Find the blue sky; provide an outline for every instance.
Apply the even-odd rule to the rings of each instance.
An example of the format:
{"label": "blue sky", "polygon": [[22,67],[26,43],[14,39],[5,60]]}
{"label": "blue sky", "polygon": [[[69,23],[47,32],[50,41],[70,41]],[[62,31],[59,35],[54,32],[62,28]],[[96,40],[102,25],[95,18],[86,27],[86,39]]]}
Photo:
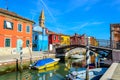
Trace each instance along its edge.
{"label": "blue sky", "polygon": [[[93,36],[98,39],[109,39],[110,37],[110,24],[113,23],[120,23],[120,0],[0,0],[0,8],[6,8],[6,4],[8,4],[8,6],[9,10],[14,12],[24,17],[35,21],[37,23],[34,25],[38,25],[38,19],[42,8],[44,8],[45,14],[45,25],[48,29],[58,33],[60,33],[72,35],[75,33],[84,34],[84,33],[88,36]],[[5,2],[6,1],[8,2]]]}

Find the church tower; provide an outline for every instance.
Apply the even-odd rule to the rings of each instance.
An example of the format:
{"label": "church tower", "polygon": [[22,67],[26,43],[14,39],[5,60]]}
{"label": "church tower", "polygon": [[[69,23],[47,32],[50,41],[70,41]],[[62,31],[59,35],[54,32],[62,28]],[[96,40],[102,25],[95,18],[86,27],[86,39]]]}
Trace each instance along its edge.
{"label": "church tower", "polygon": [[43,11],[42,9],[41,14],[39,18],[39,26],[43,28],[45,28],[44,22],[45,22],[44,9]]}

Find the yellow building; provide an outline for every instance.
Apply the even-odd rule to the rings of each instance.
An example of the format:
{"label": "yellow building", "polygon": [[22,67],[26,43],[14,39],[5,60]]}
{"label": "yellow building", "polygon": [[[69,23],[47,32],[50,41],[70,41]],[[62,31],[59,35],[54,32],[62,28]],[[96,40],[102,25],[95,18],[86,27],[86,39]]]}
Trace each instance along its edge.
{"label": "yellow building", "polygon": [[70,36],[69,35],[59,34],[61,35],[60,39],[61,37],[60,42],[60,44],[63,45],[70,45]]}

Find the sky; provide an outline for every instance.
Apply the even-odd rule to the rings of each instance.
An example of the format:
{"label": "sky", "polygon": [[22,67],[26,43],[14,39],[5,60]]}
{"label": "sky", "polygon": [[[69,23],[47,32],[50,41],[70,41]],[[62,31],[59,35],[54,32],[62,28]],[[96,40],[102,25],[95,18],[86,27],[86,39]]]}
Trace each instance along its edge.
{"label": "sky", "polygon": [[39,17],[42,9],[44,9],[45,17],[45,27],[52,31],[56,32],[57,33],[61,33],[69,35],[74,35],[74,33],[76,33],[81,34],[79,35],[85,34],[88,36],[92,36],[96,38],[97,39],[110,39],[110,24],[116,23],[120,23],[120,0],[0,0],[0,8],[6,9],[6,6],[8,6],[8,10],[16,13],[21,16],[29,19],[34,21],[36,24],[33,26],[37,26],[39,22]]}

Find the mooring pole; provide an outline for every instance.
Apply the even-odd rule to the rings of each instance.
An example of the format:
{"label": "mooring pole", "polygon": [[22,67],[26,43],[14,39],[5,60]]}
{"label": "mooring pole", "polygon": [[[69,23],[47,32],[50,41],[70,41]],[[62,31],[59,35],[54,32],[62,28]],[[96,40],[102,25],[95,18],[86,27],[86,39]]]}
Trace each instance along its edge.
{"label": "mooring pole", "polygon": [[22,62],[22,57],[23,51],[22,53],[22,48],[21,46],[20,55],[20,71],[21,73],[23,69]]}
{"label": "mooring pole", "polygon": [[89,54],[90,53],[89,46],[89,42],[87,37],[87,41],[86,54],[86,80],[89,80],[89,57],[90,59]]}
{"label": "mooring pole", "polygon": [[95,53],[95,66],[97,69],[97,53]]}
{"label": "mooring pole", "polygon": [[16,71],[18,71],[18,59],[16,57]]}
{"label": "mooring pole", "polygon": [[91,50],[87,49],[86,58],[86,80],[89,80],[89,55],[90,51]]}
{"label": "mooring pole", "polygon": [[30,48],[30,45],[28,45],[30,56],[30,64],[32,64],[32,52]]}

